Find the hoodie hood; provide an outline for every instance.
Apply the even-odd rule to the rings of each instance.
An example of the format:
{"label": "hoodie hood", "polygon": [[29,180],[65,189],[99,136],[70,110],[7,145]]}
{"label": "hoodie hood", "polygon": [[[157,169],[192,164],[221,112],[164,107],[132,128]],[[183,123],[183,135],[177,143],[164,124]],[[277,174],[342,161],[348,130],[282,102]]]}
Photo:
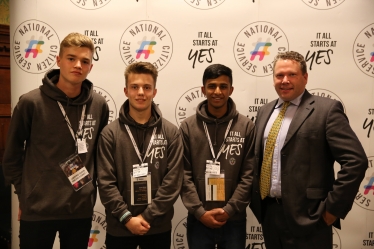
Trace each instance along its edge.
{"label": "hoodie hood", "polygon": [[198,118],[207,123],[215,123],[219,124],[222,123],[227,122],[232,119],[238,115],[238,111],[236,109],[236,105],[230,96],[227,103],[228,105],[228,110],[226,114],[222,117],[218,119],[213,117],[207,113],[207,100],[205,100],[199,104],[196,110],[196,114]]}
{"label": "hoodie hood", "polygon": [[93,97],[93,84],[89,80],[85,79],[82,83],[81,92],[79,96],[73,100],[67,97],[65,93],[56,86],[59,79],[60,73],[60,69],[52,69],[46,73],[42,81],[43,85],[40,86],[40,90],[49,97],[56,101],[62,102],[60,104],[65,104],[69,103],[69,105],[83,105],[90,101]]}
{"label": "hoodie hood", "polygon": [[[129,113],[129,100],[126,100],[122,106],[121,107],[119,114],[119,121],[124,124],[135,127],[139,127],[139,123],[138,125],[131,117],[128,113]],[[157,126],[161,120],[162,116],[161,112],[157,105],[153,102],[152,103],[151,117],[147,123],[147,128]]]}

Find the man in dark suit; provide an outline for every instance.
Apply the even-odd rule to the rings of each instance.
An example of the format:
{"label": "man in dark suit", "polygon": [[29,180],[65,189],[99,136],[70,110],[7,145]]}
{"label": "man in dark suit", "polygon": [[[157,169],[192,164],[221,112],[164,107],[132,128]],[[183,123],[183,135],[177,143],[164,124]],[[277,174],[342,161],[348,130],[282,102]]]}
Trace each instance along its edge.
{"label": "man in dark suit", "polygon": [[[352,207],[353,201],[368,166],[367,157],[361,144],[350,126],[340,102],[330,99],[311,95],[305,88],[308,78],[306,63],[302,55],[296,52],[291,51],[276,55],[274,62],[274,86],[279,98],[265,105],[259,110],[256,122],[256,140],[255,151],[257,166],[255,170],[251,208],[262,226],[266,249],[310,249],[332,249],[332,225],[340,229],[340,219],[344,219]],[[286,109],[284,116],[280,118],[280,127],[274,136],[273,123],[277,123],[277,117],[284,105]],[[336,179],[333,166],[335,161],[341,165],[341,169],[338,173]],[[271,140],[275,141],[270,149],[266,149]],[[266,171],[266,161],[269,166]]]}

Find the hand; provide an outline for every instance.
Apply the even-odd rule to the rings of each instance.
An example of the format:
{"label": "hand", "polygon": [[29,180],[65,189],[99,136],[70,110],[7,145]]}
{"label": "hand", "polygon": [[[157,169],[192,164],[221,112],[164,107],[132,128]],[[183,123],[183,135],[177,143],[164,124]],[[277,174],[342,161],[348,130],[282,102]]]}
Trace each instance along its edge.
{"label": "hand", "polygon": [[226,222],[229,218],[229,216],[227,212],[222,209],[223,211],[223,213],[221,214],[217,214],[215,217],[215,219],[222,222]]}
{"label": "hand", "polygon": [[143,235],[147,233],[150,228],[150,225],[144,219],[141,215],[137,215],[139,216],[133,217],[125,224],[126,227],[132,234],[137,235]]}
{"label": "hand", "polygon": [[337,217],[327,211],[325,211],[322,215],[323,218],[325,222],[328,226],[330,226],[336,221]]}
{"label": "hand", "polygon": [[216,219],[216,216],[221,217],[225,212],[223,209],[219,208],[218,209],[214,209],[206,212],[201,216],[200,221],[206,226],[213,229],[215,228],[219,228],[225,224],[227,222],[225,221],[220,221]]}

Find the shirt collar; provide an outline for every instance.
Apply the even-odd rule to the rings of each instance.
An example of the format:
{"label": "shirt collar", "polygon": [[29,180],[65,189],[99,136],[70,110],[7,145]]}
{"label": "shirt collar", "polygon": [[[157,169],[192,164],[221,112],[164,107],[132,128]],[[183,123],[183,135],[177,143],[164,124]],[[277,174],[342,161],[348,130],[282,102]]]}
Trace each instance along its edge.
{"label": "shirt collar", "polygon": [[[299,106],[303,95],[305,93],[305,89],[302,94],[301,94],[293,100],[289,102],[292,102],[290,103],[296,106]],[[276,109],[280,108],[283,104],[284,102],[283,100],[279,98],[277,103],[275,107],[275,109]]]}

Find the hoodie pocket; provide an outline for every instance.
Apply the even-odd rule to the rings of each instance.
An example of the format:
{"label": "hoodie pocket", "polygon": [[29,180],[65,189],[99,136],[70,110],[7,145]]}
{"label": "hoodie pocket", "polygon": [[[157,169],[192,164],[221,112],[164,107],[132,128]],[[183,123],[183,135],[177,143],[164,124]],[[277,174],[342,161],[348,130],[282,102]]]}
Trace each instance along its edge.
{"label": "hoodie pocket", "polygon": [[93,205],[93,199],[92,195],[94,190],[94,186],[91,182],[78,191],[75,191],[68,180],[62,172],[54,171],[44,171],[41,175],[29,194],[26,196],[25,205],[26,210],[22,210],[29,214],[44,214],[51,215],[79,213],[83,211],[92,209]]}

